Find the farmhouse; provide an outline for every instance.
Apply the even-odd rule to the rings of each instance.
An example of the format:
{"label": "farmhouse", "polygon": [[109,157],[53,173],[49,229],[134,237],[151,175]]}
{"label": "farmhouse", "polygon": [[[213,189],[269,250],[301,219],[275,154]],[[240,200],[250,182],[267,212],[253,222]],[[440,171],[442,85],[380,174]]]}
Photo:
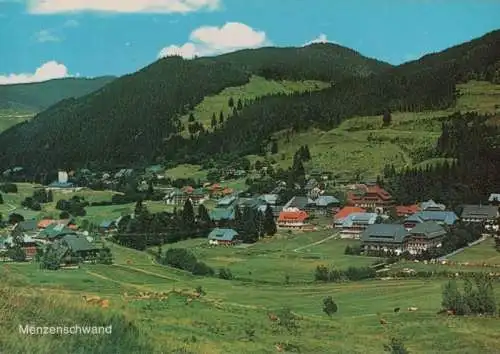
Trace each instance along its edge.
{"label": "farmhouse", "polygon": [[366,228],[361,235],[362,249],[368,254],[372,251],[380,251],[387,252],[391,251],[399,255],[405,251],[405,244],[409,234],[402,224],[374,224]]}
{"label": "farmhouse", "polygon": [[498,206],[488,205],[463,205],[462,208],[461,217],[462,221],[467,222],[475,223],[494,224],[499,216],[498,210]]}
{"label": "farmhouse", "polygon": [[414,254],[418,254],[430,248],[441,247],[442,241],[447,233],[445,229],[440,225],[433,221],[427,221],[418,224],[410,230],[410,235],[407,239],[406,244],[406,249],[409,253]]}
{"label": "farmhouse", "polygon": [[[22,242],[21,246],[23,249],[26,255],[26,259],[32,259],[35,255],[37,251],[37,247],[38,241],[33,238],[29,236],[23,234],[22,238]],[[14,237],[10,236],[3,240],[3,247],[4,249],[8,249],[14,246]]]}
{"label": "farmhouse", "polygon": [[259,197],[259,198],[266,202],[268,204],[273,207],[277,205],[279,199],[279,195],[277,194],[264,194]]}
{"label": "farmhouse", "polygon": [[84,262],[95,261],[100,249],[100,248],[89,242],[84,235],[68,234],[57,240],[52,244],[48,246],[50,251],[54,252],[60,262],[66,265],[79,263],[82,259]]}
{"label": "farmhouse", "polygon": [[393,204],[392,196],[386,191],[378,185],[372,186],[368,186],[364,185],[359,192],[349,192],[347,196],[347,200],[349,205],[358,207],[367,208],[373,208],[376,210],[381,212],[385,209],[389,207]]}
{"label": "farmhouse", "polygon": [[344,219],[340,228],[340,234],[341,238],[359,239],[362,232],[369,226],[375,224],[377,219],[378,215],[377,213],[353,213]]}
{"label": "farmhouse", "polygon": [[261,199],[259,198],[238,198],[237,203],[237,204],[241,211],[243,213],[245,209],[250,208],[260,212],[265,213],[265,212],[267,208],[267,203]]}
{"label": "farmhouse", "polygon": [[218,226],[222,226],[226,223],[235,219],[235,211],[233,207],[224,208],[218,207],[215,208],[209,212],[210,219]]}
{"label": "farmhouse", "polygon": [[36,233],[37,229],[37,221],[35,220],[26,220],[18,223],[13,227],[12,232],[19,232],[25,234],[25,233],[29,234]]}
{"label": "farmhouse", "polygon": [[227,196],[223,198],[218,201],[217,206],[219,208],[226,208],[233,205],[237,201],[237,197],[233,195],[229,196]]}
{"label": "farmhouse", "polygon": [[226,245],[231,245],[235,243],[237,238],[238,234],[235,230],[232,229],[216,228],[212,230],[208,236],[209,244],[213,245],[217,245],[221,244]]}
{"label": "farmhouse", "polygon": [[441,225],[445,225],[450,226],[454,225],[458,218],[454,212],[450,211],[434,211],[424,210],[426,211],[421,211],[412,215],[405,220],[404,225],[407,230],[410,230],[418,224],[427,221],[434,221]]}
{"label": "farmhouse", "polygon": [[288,208],[280,212],[277,222],[277,226],[281,228],[301,229],[306,226],[309,216],[306,212],[297,208]]}
{"label": "farmhouse", "polygon": [[40,239],[48,241],[53,241],[57,239],[59,239],[66,235],[76,235],[75,231],[67,227],[63,224],[57,224],[53,223],[48,226],[34,237],[38,238],[36,239]]}

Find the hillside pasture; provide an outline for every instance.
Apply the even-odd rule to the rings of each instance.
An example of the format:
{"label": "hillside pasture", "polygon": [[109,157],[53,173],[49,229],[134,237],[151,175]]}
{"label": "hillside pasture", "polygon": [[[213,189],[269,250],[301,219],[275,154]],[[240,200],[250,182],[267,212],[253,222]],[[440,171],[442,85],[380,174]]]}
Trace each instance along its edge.
{"label": "hillside pasture", "polygon": [[484,263],[492,265],[500,265],[500,253],[495,248],[495,243],[493,238],[489,238],[484,241],[480,243],[466,249],[462,252],[457,254],[450,258],[451,260],[459,262]]}
{"label": "hillside pasture", "polygon": [[35,115],[35,113],[28,111],[17,110],[9,109],[0,109],[0,133],[15,125],[29,120]]}
{"label": "hillside pasture", "polygon": [[[299,146],[308,144],[313,159],[305,166],[310,169],[317,168],[327,170],[332,170],[331,166],[335,166],[334,170],[341,177],[352,177],[359,173],[363,178],[374,177],[380,174],[387,163],[391,163],[397,168],[416,165],[424,166],[438,162],[434,158],[427,160],[423,153],[432,150],[440,134],[442,121],[451,114],[458,111],[472,111],[491,114],[499,112],[500,86],[486,82],[471,81],[457,86],[461,94],[455,106],[449,109],[440,111],[408,112],[393,112],[390,127],[383,127],[382,116],[374,116],[354,117],[346,120],[338,127],[329,131],[322,131],[315,129],[290,135],[285,131],[279,132],[275,134],[278,144],[278,154],[268,156],[275,160],[280,167],[287,168],[291,166],[294,154]],[[252,161],[258,159],[252,156]]]}
{"label": "hillside pasture", "polygon": [[[232,114],[232,109],[228,104],[230,98],[233,97],[235,106],[240,98],[244,102],[253,100],[257,98],[270,95],[321,90],[330,86],[329,84],[324,82],[311,80],[298,82],[299,81],[280,81],[266,80],[265,78],[257,76],[252,76],[247,84],[241,86],[225,88],[223,91],[216,95],[205,97],[203,101],[195,107],[191,113],[195,116],[196,120],[203,124],[204,128],[210,132],[212,129],[211,124],[212,116],[214,112],[219,123],[219,113],[222,111],[225,119]],[[186,127],[184,134],[188,135],[187,129],[189,114],[180,118]]]}

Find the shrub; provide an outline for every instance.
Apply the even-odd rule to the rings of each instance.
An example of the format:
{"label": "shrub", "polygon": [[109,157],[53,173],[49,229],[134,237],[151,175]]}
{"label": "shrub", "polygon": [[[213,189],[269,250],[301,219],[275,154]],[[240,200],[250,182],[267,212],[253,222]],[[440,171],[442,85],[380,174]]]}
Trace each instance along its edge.
{"label": "shrub", "polygon": [[229,280],[233,279],[233,276],[229,268],[220,268],[219,271],[219,278],[227,280]]}

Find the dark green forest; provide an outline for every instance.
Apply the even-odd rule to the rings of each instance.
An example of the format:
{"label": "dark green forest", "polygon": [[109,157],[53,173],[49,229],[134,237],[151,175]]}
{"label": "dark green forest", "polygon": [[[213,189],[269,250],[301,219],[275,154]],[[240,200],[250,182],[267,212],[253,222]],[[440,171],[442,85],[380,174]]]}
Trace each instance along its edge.
{"label": "dark green forest", "polygon": [[[473,78],[494,81],[499,79],[500,31],[494,31],[478,39],[397,67],[366,58],[349,49],[329,44],[317,44],[302,48],[266,48],[242,51],[217,57],[186,60],[176,57],[163,59],[135,73],[116,80],[94,93],[80,99],[67,99],[41,113],[30,122],[13,127],[0,135],[0,145],[4,148],[0,154],[0,167],[5,168],[17,165],[28,167],[31,174],[59,168],[141,167],[154,162],[165,162],[171,164],[182,162],[200,163],[208,159],[229,159],[251,153],[261,153],[272,145],[271,134],[284,129],[298,131],[311,128],[330,129],[349,117],[357,115],[377,115],[387,111],[417,111],[447,108],[454,104],[457,97],[456,84]],[[243,85],[253,73],[276,79],[320,79],[332,82],[332,87],[321,91],[298,94],[269,96],[250,102],[246,102],[212,132],[208,132],[201,126],[191,129],[191,138],[182,137],[180,133],[183,129],[179,117],[188,112],[206,96],[218,93],[226,87]]]}
{"label": "dark green forest", "polygon": [[457,113],[450,116],[447,121],[443,122],[442,132],[437,144],[436,151],[439,156],[455,158],[457,162],[451,163],[446,162],[422,169],[409,168],[402,171],[396,171],[393,166],[386,166],[384,173],[387,186],[397,200],[403,204],[410,204],[420,201],[432,199],[450,206],[455,207],[465,203],[481,203],[491,193],[500,189],[500,180],[498,176],[500,172],[500,128],[486,123],[489,116],[483,116],[472,113]]}
{"label": "dark green forest", "polygon": [[[138,165],[161,159],[166,154],[161,143],[183,130],[178,118],[200,103],[205,96],[215,94],[230,86],[239,86],[248,82],[250,75],[258,73],[272,78],[278,75],[284,79],[323,79],[329,81],[338,81],[349,75],[366,75],[386,70],[391,65],[363,57],[348,48],[326,44],[299,48],[265,48],[235,53],[213,58],[201,58],[193,60],[184,60],[178,57],[165,58],[133,74],[118,79],[96,92],[78,100],[70,99],[63,101],[36,116],[33,121],[13,127],[0,135],[0,145],[7,147],[0,155],[0,165],[22,165],[34,170],[76,167],[110,167]],[[275,72],[275,63],[287,62],[287,66],[280,66],[280,73]],[[169,140],[176,142],[179,138]]]}
{"label": "dark green forest", "polygon": [[0,85],[0,109],[9,109],[38,112],[51,106],[64,99],[72,97],[77,98],[84,96],[99,89],[116,78],[110,76],[91,78],[71,78],[57,79],[36,83],[4,85]]}

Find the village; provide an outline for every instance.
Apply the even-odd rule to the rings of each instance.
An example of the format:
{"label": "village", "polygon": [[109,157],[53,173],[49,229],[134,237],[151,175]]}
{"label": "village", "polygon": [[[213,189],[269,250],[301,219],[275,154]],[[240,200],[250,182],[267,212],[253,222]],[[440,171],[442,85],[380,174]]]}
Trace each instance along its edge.
{"label": "village", "polygon": [[[330,230],[331,237],[358,241],[350,252],[372,256],[384,257],[405,255],[414,258],[426,254],[429,259],[442,257],[446,254],[428,254],[441,248],[444,240],[460,224],[480,225],[481,233],[469,241],[479,241],[480,236],[496,235],[498,228],[498,202],[500,195],[493,192],[485,204],[461,205],[458,211],[449,210],[446,205],[430,200],[408,205],[397,205],[390,193],[373,181],[358,183],[332,182],[330,172],[313,171],[302,188],[295,187],[296,193],[288,193],[289,199],[282,197],[287,183],[278,181],[273,189],[261,194],[252,194],[244,190],[236,190],[221,183],[205,183],[199,187],[185,186],[180,188],[144,182],[147,170],[137,179],[138,189],[145,185],[155,193],[157,202],[163,204],[166,210],[185,209],[188,203],[191,209],[207,206],[208,226],[191,237],[204,238],[209,246],[226,246],[257,242],[263,237],[271,237],[277,232],[283,234],[303,234],[320,230]],[[133,219],[135,214],[121,215],[115,219],[103,220],[91,229],[76,222],[76,216],[64,212],[65,219],[25,219],[15,212],[11,213],[0,243],[0,259],[4,261],[25,261],[47,259],[53,269],[74,267],[81,263],[111,263],[110,251],[103,240],[116,241],[116,235],[126,236],[128,232],[118,226],[123,221]],[[50,193],[58,191],[66,195],[77,196],[80,191],[91,191],[89,187],[76,185],[66,171],[59,171],[58,180],[38,189]],[[259,232],[256,238],[251,241],[241,235],[237,219],[248,217],[245,211],[252,211],[251,217],[272,224],[270,232]],[[113,174],[101,175],[109,186],[123,185],[123,178],[132,175],[133,169],[123,169]],[[164,177],[155,174],[154,181],[161,181]],[[238,171],[236,176],[245,175],[246,171]],[[234,171],[230,171],[230,178],[235,178]],[[162,169],[157,167],[155,173]],[[139,233],[137,237],[145,237]],[[335,188],[329,188],[334,183]]]}

